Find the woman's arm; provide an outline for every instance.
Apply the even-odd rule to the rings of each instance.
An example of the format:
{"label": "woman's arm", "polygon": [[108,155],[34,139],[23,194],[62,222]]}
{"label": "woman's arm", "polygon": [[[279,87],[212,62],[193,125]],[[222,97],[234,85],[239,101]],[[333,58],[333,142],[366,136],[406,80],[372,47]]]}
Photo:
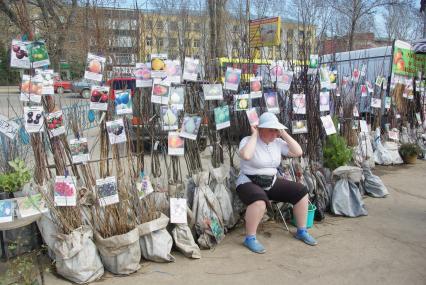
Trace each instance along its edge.
{"label": "woman's arm", "polygon": [[291,137],[285,130],[281,130],[280,133],[281,138],[287,143],[289,149],[288,154],[289,157],[299,157],[303,155],[303,151],[301,147],[298,142]]}
{"label": "woman's arm", "polygon": [[253,156],[255,151],[258,135],[258,130],[256,126],[251,126],[252,134],[245,145],[239,152],[240,158],[245,159],[243,160],[248,160],[252,159]]}

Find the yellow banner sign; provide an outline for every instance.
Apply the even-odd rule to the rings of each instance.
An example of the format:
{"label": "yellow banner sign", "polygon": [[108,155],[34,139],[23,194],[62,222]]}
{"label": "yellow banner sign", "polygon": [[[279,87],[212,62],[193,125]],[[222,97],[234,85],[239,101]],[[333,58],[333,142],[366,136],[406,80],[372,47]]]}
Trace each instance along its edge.
{"label": "yellow banner sign", "polygon": [[252,20],[249,23],[250,46],[255,47],[276,46],[280,44],[281,37],[280,34],[280,26],[281,24],[280,17],[275,17],[273,18],[267,18]]}

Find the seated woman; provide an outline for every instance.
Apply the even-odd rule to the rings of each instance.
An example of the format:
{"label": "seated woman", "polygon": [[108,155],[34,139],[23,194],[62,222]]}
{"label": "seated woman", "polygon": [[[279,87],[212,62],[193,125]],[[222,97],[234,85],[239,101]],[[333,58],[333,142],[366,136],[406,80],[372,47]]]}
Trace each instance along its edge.
{"label": "seated woman", "polygon": [[277,177],[277,169],[280,164],[282,155],[292,157],[300,157],[303,153],[300,146],[285,130],[285,126],[281,124],[273,113],[267,112],[261,115],[259,119],[259,123],[257,127],[251,127],[252,135],[242,139],[239,146],[240,166],[240,174],[237,181],[237,186],[236,190],[239,197],[247,206],[245,217],[246,236],[243,244],[255,253],[263,253],[266,251],[262,244],[256,239],[256,234],[257,228],[265,212],[266,207],[270,199],[275,201],[286,202],[293,204],[293,212],[295,216],[297,225],[297,231],[295,238],[300,240],[310,245],[317,245],[316,241],[307,231],[306,227],[308,207],[308,190],[304,185]]}

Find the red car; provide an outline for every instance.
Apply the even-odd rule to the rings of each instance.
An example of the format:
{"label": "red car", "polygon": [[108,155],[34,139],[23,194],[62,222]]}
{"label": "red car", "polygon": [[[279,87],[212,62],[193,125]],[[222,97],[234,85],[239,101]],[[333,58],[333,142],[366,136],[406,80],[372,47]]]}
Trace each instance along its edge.
{"label": "red car", "polygon": [[61,80],[59,77],[55,77],[54,82],[54,90],[55,94],[59,94],[62,95],[65,91],[70,92],[72,91],[72,82],[70,81]]}

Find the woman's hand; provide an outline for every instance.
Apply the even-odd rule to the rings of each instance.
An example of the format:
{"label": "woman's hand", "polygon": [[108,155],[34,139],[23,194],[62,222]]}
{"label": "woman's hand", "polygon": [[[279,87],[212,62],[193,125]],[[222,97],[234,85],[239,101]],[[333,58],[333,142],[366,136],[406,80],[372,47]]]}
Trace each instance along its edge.
{"label": "woman's hand", "polygon": [[252,135],[257,136],[258,136],[258,129],[256,125],[252,126],[251,127],[251,131]]}

